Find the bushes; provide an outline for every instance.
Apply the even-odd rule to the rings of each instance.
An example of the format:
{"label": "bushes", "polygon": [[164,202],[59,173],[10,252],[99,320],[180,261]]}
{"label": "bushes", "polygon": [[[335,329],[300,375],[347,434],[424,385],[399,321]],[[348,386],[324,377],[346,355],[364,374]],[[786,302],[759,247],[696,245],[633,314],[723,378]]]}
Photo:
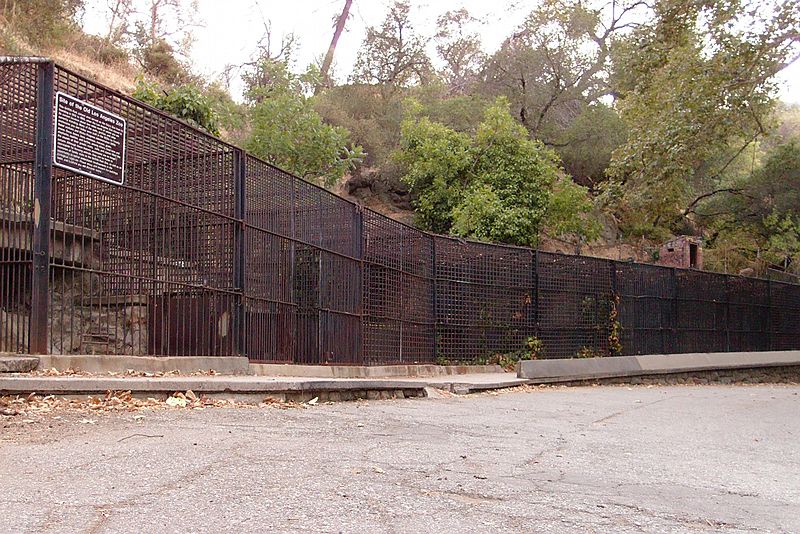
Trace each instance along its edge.
{"label": "bushes", "polygon": [[39,47],[53,47],[61,45],[76,31],[80,31],[76,23],[76,18],[84,5],[84,0],[3,0],[0,4],[0,13],[12,30],[30,44]]}

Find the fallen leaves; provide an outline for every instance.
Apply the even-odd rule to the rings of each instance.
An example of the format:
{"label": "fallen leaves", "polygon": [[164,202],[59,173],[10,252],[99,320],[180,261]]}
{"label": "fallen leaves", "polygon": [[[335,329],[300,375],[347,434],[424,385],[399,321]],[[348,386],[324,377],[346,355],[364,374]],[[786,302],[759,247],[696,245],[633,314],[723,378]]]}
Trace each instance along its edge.
{"label": "fallen leaves", "polygon": [[128,369],[124,371],[109,371],[106,373],[94,373],[72,368],[62,369],[52,368],[32,371],[28,374],[32,376],[53,377],[58,377],[79,376],[83,377],[102,376],[108,376],[118,378],[128,378],[132,377],[147,378],[166,378],[184,376],[216,376],[220,373],[213,369],[201,370],[189,373],[183,373],[177,370],[158,372],[151,372]]}
{"label": "fallen leaves", "polygon": [[[59,419],[57,412],[76,412],[80,416],[88,412],[98,414],[120,412],[135,412],[134,421],[141,422],[146,417],[137,412],[164,409],[181,409],[200,410],[211,407],[219,408],[226,407],[254,407],[254,404],[224,399],[218,399],[196,394],[191,389],[185,392],[175,392],[164,399],[134,397],[130,391],[109,391],[103,396],[88,396],[80,398],[49,395],[30,394],[26,396],[0,396],[0,424],[3,420],[30,423],[37,422],[37,418],[49,417],[53,419]],[[266,397],[257,406],[262,407],[274,406],[281,408],[298,407],[302,405]],[[83,418],[75,421],[80,424],[94,424],[98,421],[94,418]]]}

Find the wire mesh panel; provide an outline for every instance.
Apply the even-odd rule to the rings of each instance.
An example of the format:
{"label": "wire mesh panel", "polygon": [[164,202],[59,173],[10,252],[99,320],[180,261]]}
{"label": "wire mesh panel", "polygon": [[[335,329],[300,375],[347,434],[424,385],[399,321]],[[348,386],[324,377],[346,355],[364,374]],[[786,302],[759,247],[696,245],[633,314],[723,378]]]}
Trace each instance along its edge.
{"label": "wire mesh panel", "polygon": [[229,355],[234,353],[233,318],[235,300],[232,245],[236,223],[234,213],[233,148],[171,118],[64,69],[55,68],[55,89],[123,117],[127,122],[127,143],[124,186],[58,169],[53,176],[51,214],[56,225],[62,225],[63,232],[53,233],[50,252],[50,350],[54,353],[110,353],[180,355]]}
{"label": "wire mesh panel", "polygon": [[309,364],[356,363],[360,361],[361,333],[360,294],[361,278],[360,249],[361,245],[360,214],[355,205],[311,183],[294,178],[295,230],[299,246],[297,251],[294,286],[295,298],[299,306],[298,339],[303,340],[297,347],[295,362]]}
{"label": "wire mesh panel", "polygon": [[771,281],[769,294],[771,306],[770,312],[771,338],[771,350],[787,350],[800,348],[800,285],[791,284],[783,282]]}
{"label": "wire mesh panel", "polygon": [[245,276],[243,306],[245,334],[245,354],[252,360],[291,363],[294,359],[297,336],[298,306],[294,296],[294,287],[297,245],[293,238],[295,233],[294,178],[248,155],[246,160],[245,183]]}
{"label": "wire mesh panel", "polygon": [[728,351],[761,351],[770,349],[769,329],[770,315],[770,290],[768,281],[738,276],[726,276],[728,304],[726,325],[727,333]]}
{"label": "wire mesh panel", "polygon": [[433,238],[429,235],[370,211],[363,211],[364,250],[364,362],[371,364],[416,363],[429,363],[434,361],[434,346],[435,320],[433,308]]}
{"label": "wire mesh panel", "polygon": [[614,263],[615,278],[618,301],[617,320],[619,324],[619,341],[622,355],[663,354],[670,352],[672,338],[675,326],[674,317],[675,288],[674,271],[669,268],[628,263]]}
{"label": "wire mesh panel", "polygon": [[726,276],[712,273],[690,270],[676,270],[676,300],[675,305],[676,331],[671,352],[676,353],[709,352],[725,352],[728,346],[726,328],[728,310]]}
{"label": "wire mesh panel", "polygon": [[[46,106],[36,102],[49,100],[49,91],[37,91],[37,83],[47,79],[35,64],[3,63],[0,72],[0,351],[26,352],[45,338],[30,332],[48,331],[48,352],[178,355],[247,355],[251,360],[322,364],[386,364],[448,362],[486,362],[495,354],[525,351],[533,337],[539,340],[545,358],[800,348],[800,286],[741,277],[540,252],[525,248],[470,242],[425,233],[358,206],[272,166],[149,107],[56,66],[54,89],[125,118],[128,127],[124,186],[57,168],[48,182],[49,161]],[[51,221],[34,231],[35,199],[48,199]]]}
{"label": "wire mesh panel", "polygon": [[246,324],[251,326],[246,332],[248,356],[257,361],[278,361],[314,364],[355,363],[360,359],[361,308],[360,215],[354,205],[312,184],[303,181],[252,157],[247,157],[245,180],[245,308]]}
{"label": "wire mesh panel", "polygon": [[437,322],[437,356],[444,361],[479,363],[487,363],[494,354],[509,353],[525,350],[528,338],[534,335],[535,308],[534,263],[532,250],[491,245],[441,237],[436,237],[436,300]]}
{"label": "wire mesh panel", "polygon": [[0,68],[0,352],[29,352],[29,328],[31,312],[31,282],[33,239],[33,173],[36,114],[36,64],[2,64]]}
{"label": "wire mesh panel", "polygon": [[611,276],[611,263],[607,260],[578,256],[571,256],[539,252],[537,265],[538,283],[538,336],[543,344],[543,355],[547,358],[592,357],[609,355],[609,337],[611,318],[611,299],[612,295]]}

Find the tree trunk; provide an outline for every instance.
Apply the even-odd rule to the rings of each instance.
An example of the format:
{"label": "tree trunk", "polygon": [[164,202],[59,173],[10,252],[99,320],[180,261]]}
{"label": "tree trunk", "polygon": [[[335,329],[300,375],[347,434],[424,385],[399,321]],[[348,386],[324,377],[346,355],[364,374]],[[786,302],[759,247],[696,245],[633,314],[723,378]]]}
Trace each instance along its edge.
{"label": "tree trunk", "polygon": [[157,29],[158,21],[158,11],[160,0],[152,0],[150,16],[151,16],[150,27],[150,37],[151,45],[156,42]]}
{"label": "tree trunk", "polygon": [[339,39],[344,29],[349,13],[350,8],[353,0],[345,0],[345,4],[342,12],[337,20],[333,37],[331,43],[323,61],[320,74],[320,79],[315,88],[315,95],[319,93],[322,88],[329,85],[329,80],[328,73],[332,63],[335,50]]}

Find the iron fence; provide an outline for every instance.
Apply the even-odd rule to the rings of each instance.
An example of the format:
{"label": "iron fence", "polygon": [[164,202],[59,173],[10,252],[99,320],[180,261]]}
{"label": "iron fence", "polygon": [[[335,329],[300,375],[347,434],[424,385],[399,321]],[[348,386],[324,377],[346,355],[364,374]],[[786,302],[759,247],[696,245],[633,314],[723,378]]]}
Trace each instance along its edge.
{"label": "iron fence", "polygon": [[[800,349],[800,286],[782,282],[535,251],[531,249],[481,243],[428,234],[351,203],[130,98],[48,62],[10,62],[0,66],[0,351],[65,354],[90,353],[145,355],[244,355],[255,361],[316,364],[381,364],[488,361],[496,354],[537,352],[539,357],[581,357],[632,354],[787,349]],[[124,185],[116,185],[52,166],[53,100],[57,90],[122,116],[128,122]]]}

